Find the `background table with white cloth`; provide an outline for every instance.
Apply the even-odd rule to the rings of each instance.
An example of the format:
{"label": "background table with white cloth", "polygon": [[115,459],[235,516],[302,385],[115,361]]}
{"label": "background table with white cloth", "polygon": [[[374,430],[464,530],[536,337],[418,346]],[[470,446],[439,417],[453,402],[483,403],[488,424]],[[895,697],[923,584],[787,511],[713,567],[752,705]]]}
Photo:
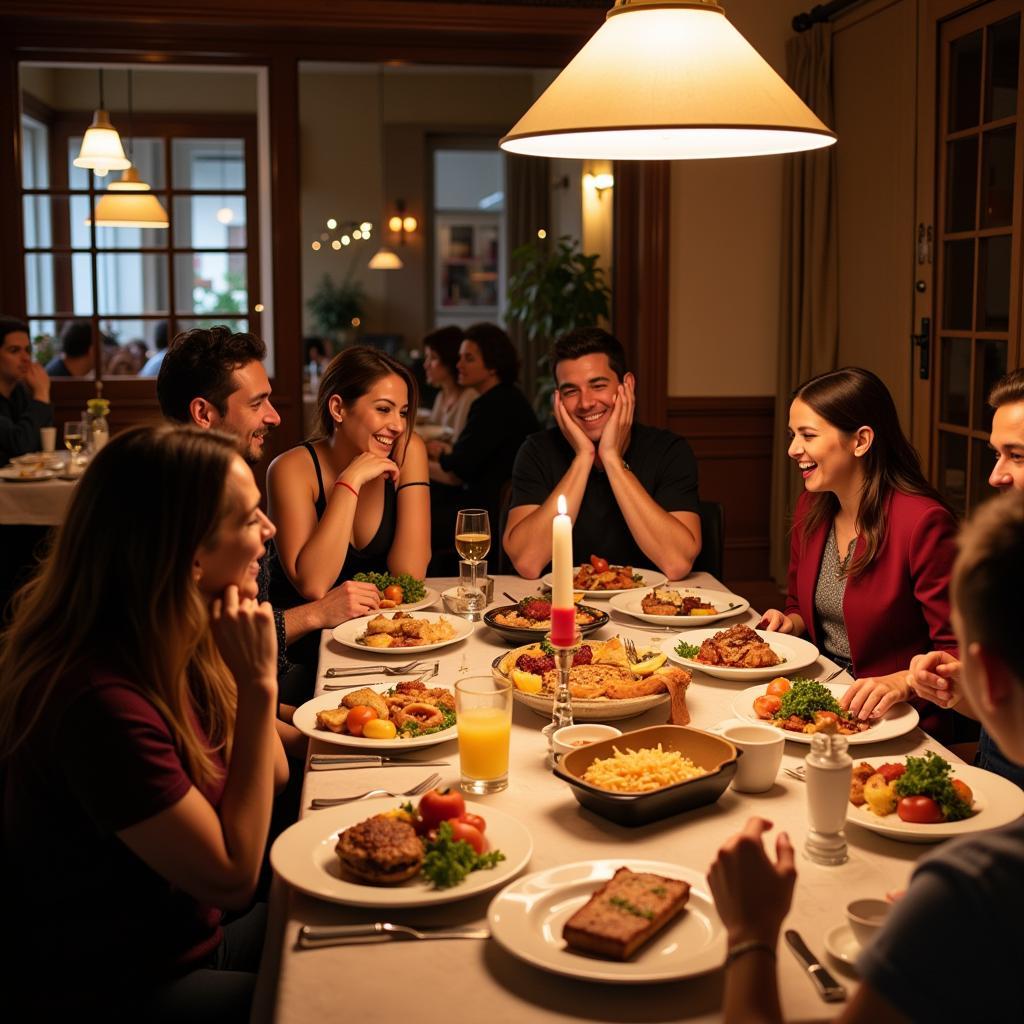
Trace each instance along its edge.
{"label": "background table with white cloth", "polygon": [[[295,939],[301,925],[362,923],[386,920],[412,925],[484,925],[491,894],[428,909],[375,911],[322,902],[294,891],[276,877],[272,897],[268,939],[254,1019],[290,1024],[337,1021],[388,1022],[408,1018],[422,1023],[485,1020],[490,1024],[569,1021],[636,1022],[677,1020],[720,1021],[723,972],[663,984],[613,985],[564,978],[533,967],[506,953],[495,941],[394,942],[309,950],[296,950]],[[621,856],[674,862],[704,873],[724,841],[756,813],[788,831],[797,849],[798,880],[793,908],[785,926],[795,928],[852,993],[856,978],[825,957],[824,936],[843,921],[845,904],[858,897],[878,897],[905,886],[916,860],[931,847],[895,841],[852,825],[848,829],[850,860],[839,868],[814,865],[801,855],[807,829],[804,784],[781,773],[770,792],[753,796],[727,790],[716,804],[637,828],[624,828],[580,808],[568,787],[546,768],[545,719],[518,703],[514,708],[508,790],[474,800],[517,817],[530,830],[535,848],[528,872],[577,861]],[[306,772],[302,815],[329,813],[309,810],[312,797],[346,796],[381,785],[395,791],[407,789],[433,770],[442,773],[444,785],[456,785],[459,777],[457,741],[413,752],[419,760],[448,760],[451,767]],[[439,676],[428,685],[452,686],[461,675],[490,673],[492,661],[512,646],[481,622],[468,640],[421,657],[441,662]],[[786,1020],[836,1016],[843,1004],[826,1004],[782,941],[777,955]],[[733,695],[747,687],[696,673],[687,695],[694,726],[706,728],[732,716]],[[918,728],[900,738],[851,749],[855,757],[891,757],[933,749],[958,760]],[[379,652],[353,652],[323,633],[317,691],[327,667],[380,662]],[[592,637],[629,636],[639,643],[661,642],[667,634],[613,610],[611,622]],[[536,591],[536,582],[496,576],[494,592],[525,596]],[[625,731],[666,721],[667,703],[639,717],[613,722]],[[810,748],[788,741],[782,767],[800,764]],[[822,679],[836,668],[824,658],[801,675]],[[696,574],[685,585],[728,590],[706,574]],[[758,615],[752,611],[719,624],[756,623]],[[311,752],[340,752],[339,747],[313,741]],[[452,582],[430,580],[440,590]]]}

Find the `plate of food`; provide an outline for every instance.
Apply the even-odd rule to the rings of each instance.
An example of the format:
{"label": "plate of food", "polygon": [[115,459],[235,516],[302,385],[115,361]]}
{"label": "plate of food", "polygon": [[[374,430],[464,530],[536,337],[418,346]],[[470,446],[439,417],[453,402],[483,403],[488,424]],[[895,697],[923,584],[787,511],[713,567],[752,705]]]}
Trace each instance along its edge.
{"label": "plate of food", "polygon": [[[316,812],[289,827],[273,844],[270,855],[272,867],[289,884],[311,896],[333,902],[378,909],[431,906],[469,898],[507,883],[526,867],[533,852],[529,832],[517,819],[488,805],[462,802],[463,824],[469,824],[473,834],[451,822],[436,822],[436,838],[424,831],[428,817],[423,807],[428,798],[439,806],[438,796],[449,800],[450,792],[431,791],[423,796],[417,809],[390,797],[373,798]],[[480,853],[472,844],[482,845]]]}
{"label": "plate of food", "polygon": [[[549,600],[537,597],[527,597],[517,603],[493,608],[484,613],[484,622],[505,638],[518,643],[529,642],[551,630],[551,606]],[[606,625],[610,618],[607,612],[586,605],[576,604],[576,622],[581,634],[586,635]]]}
{"label": "plate of food", "polygon": [[19,465],[0,468],[0,479],[12,482],[37,482],[50,480],[56,477],[56,471],[35,465]]}
{"label": "plate of food", "polygon": [[640,620],[660,625],[699,626],[744,613],[750,608],[750,602],[736,595],[726,592],[689,588],[682,586],[663,585],[647,591],[636,590],[614,595],[609,602],[610,606]]}
{"label": "plate of food", "polygon": [[337,692],[323,693],[297,708],[293,720],[294,726],[308,737],[333,744],[382,752],[431,746],[457,738],[454,693],[446,687],[430,687],[418,681],[382,683],[353,690],[342,695]]}
{"label": "plate of food", "polygon": [[[573,591],[580,592],[586,597],[604,597],[614,593],[631,590],[655,587],[665,583],[668,578],[663,574],[649,569],[635,569],[630,566],[610,565],[606,559],[596,555],[592,555],[589,562],[573,568]],[[542,578],[542,582],[550,588],[554,574],[549,573]]]}
{"label": "plate of food", "polygon": [[714,677],[736,681],[771,678],[784,672],[791,672],[815,663],[819,655],[818,649],[808,641],[787,634],[755,630],[748,626],[736,625],[724,630],[689,630],[682,634],[669,636],[662,642],[661,649],[671,660]]}
{"label": "plate of food", "polygon": [[915,843],[937,842],[965,834],[997,828],[1014,821],[1024,813],[1024,790],[1002,776],[965,764],[952,764],[930,750],[922,756],[909,756],[885,762],[878,759],[854,765],[847,821],[895,839]]}
{"label": "plate of food", "polygon": [[65,453],[49,452],[32,452],[10,458],[11,465],[59,470],[65,465],[66,457]]}
{"label": "plate of food", "polygon": [[671,981],[719,969],[726,957],[726,933],[702,872],[668,862],[623,858],[575,862],[525,876],[502,890],[489,905],[488,922],[493,937],[508,953],[541,969],[569,977],[623,985]]}
{"label": "plate of food", "polygon": [[880,742],[906,734],[918,724],[919,714],[911,704],[901,702],[895,705],[880,719],[863,721],[849,717],[837,703],[849,687],[844,683],[826,683],[794,677],[788,678],[779,676],[769,684],[753,686],[736,694],[733,706],[734,714],[743,719],[776,726],[784,731],[787,739],[810,745],[813,733],[834,728],[845,737],[850,745]]}
{"label": "plate of food", "polygon": [[349,620],[332,630],[333,639],[346,647],[365,652],[404,655],[411,649],[422,652],[438,649],[459,642],[472,634],[475,625],[467,620],[452,616],[442,615],[432,616],[398,611]]}
{"label": "plate of food", "polygon": [[438,591],[425,585],[425,581],[416,578],[408,574],[358,573],[352,577],[356,581],[372,583],[376,586],[381,597],[380,609],[392,609],[404,611],[414,611],[432,607],[438,602],[440,595]]}
{"label": "plate of food", "polygon": [[[672,704],[672,721],[678,725],[687,725],[690,719],[686,704],[686,690],[690,682],[690,673],[666,664],[666,656],[654,648],[639,648],[637,663],[630,660],[621,639],[617,636],[606,641],[587,639],[576,649],[570,671],[570,684],[573,700],[573,713],[575,721],[600,721],[633,717],[668,701]],[[546,642],[537,642],[513,650],[493,660],[492,667],[495,676],[512,681],[514,699],[546,718],[550,717],[557,684],[557,673],[553,651]]]}

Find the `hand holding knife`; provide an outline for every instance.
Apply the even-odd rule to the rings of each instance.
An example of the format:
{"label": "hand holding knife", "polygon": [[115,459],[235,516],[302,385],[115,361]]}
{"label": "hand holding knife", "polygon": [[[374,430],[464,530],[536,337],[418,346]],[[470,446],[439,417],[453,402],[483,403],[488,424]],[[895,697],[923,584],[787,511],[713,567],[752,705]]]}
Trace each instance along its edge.
{"label": "hand holding knife", "polygon": [[810,950],[798,932],[789,928],[784,934],[787,943],[800,963],[803,965],[823,1000],[827,1002],[840,1002],[846,1000],[846,990],[830,973],[820,961]]}

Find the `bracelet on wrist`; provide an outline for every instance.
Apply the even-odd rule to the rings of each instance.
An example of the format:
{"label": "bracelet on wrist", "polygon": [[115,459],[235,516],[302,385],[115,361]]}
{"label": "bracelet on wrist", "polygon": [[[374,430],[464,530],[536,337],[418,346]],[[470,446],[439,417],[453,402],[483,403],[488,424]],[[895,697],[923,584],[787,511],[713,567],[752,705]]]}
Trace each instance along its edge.
{"label": "bracelet on wrist", "polygon": [[776,957],[776,951],[774,946],[766,942],[757,940],[751,940],[736,944],[729,949],[727,955],[725,962],[726,968],[737,959],[747,954],[754,952],[762,952],[766,953],[774,960]]}
{"label": "bracelet on wrist", "polygon": [[347,489],[358,499],[359,491],[346,481],[339,478],[334,485],[336,487],[344,487]]}

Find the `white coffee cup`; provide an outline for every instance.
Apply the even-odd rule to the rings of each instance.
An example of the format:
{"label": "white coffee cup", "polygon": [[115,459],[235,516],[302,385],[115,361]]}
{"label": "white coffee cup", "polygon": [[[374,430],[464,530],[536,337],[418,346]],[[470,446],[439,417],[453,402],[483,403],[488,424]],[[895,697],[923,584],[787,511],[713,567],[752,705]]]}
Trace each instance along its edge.
{"label": "white coffee cup", "polygon": [[56,443],[56,427],[52,426],[44,426],[40,428],[41,447],[43,452],[54,452]]}
{"label": "white coffee cup", "polygon": [[737,763],[737,769],[731,784],[735,791],[750,793],[767,792],[774,784],[780,768],[785,742],[784,734],[774,727],[739,721],[721,724],[715,731],[731,742],[743,752]]}

